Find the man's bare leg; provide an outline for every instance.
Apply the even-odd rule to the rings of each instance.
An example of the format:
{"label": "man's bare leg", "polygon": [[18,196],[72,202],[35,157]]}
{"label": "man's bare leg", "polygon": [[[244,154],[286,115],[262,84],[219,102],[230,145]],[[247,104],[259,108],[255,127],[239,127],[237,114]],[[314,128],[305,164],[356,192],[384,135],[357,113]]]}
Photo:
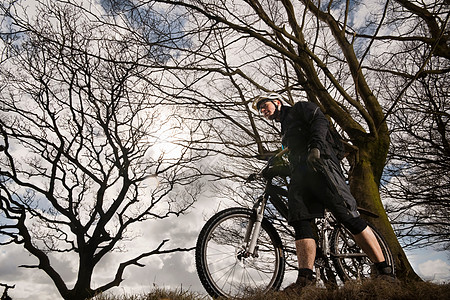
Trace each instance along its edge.
{"label": "man's bare leg", "polygon": [[354,238],[359,247],[365,252],[373,263],[374,263],[379,275],[381,279],[387,280],[391,282],[395,282],[393,271],[392,267],[388,265],[386,261],[380,246],[373,232],[370,227],[366,227],[361,233],[354,235]]}
{"label": "man's bare leg", "polygon": [[305,268],[309,269],[313,269],[316,253],[316,244],[315,240],[310,238],[305,238],[307,239],[303,239],[295,241],[299,269],[303,269]]}
{"label": "man's bare leg", "polygon": [[298,272],[298,276],[296,282],[292,284],[285,289],[285,292],[292,292],[296,293],[300,292],[303,287],[313,284],[314,282],[313,270],[316,252],[316,243],[314,239],[310,238],[295,240],[299,268]]}
{"label": "man's bare leg", "polygon": [[379,244],[372,230],[367,226],[361,233],[354,235],[354,238],[359,247],[368,255],[372,262],[377,263],[381,262],[385,260],[383,253]]}

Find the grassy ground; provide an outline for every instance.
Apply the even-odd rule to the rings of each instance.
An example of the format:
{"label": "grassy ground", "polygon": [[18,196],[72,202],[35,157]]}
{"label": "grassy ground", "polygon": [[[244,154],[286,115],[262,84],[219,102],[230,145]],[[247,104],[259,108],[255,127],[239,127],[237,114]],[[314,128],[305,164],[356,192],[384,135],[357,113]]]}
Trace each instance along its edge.
{"label": "grassy ground", "polygon": [[[403,283],[389,283],[384,281],[372,280],[361,284],[349,283],[338,289],[326,289],[311,287],[306,288],[298,295],[286,294],[282,292],[274,292],[249,296],[245,300],[291,300],[295,299],[320,300],[344,300],[365,299],[376,300],[380,299],[393,300],[450,300],[450,284],[436,284],[425,282]],[[211,299],[207,296],[187,291],[169,291],[160,289],[156,289],[147,294],[132,296],[118,296],[98,295],[94,300],[190,300],[206,300]]]}

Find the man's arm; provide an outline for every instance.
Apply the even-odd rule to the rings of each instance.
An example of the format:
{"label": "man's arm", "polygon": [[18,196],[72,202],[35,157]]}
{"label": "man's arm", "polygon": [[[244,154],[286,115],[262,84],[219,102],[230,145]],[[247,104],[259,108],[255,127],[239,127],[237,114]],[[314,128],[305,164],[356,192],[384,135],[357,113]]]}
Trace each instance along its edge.
{"label": "man's arm", "polygon": [[311,102],[302,102],[300,107],[296,109],[303,115],[304,119],[309,126],[310,134],[308,142],[308,149],[309,151],[314,148],[319,149],[322,153],[326,147],[325,145],[326,141],[326,137],[329,126],[329,122],[325,116],[317,105]]}

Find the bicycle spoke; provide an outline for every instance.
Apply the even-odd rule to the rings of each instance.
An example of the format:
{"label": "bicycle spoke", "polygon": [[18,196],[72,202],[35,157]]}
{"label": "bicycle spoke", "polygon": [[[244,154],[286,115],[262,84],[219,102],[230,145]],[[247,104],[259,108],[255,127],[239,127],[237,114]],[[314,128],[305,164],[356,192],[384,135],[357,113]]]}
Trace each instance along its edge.
{"label": "bicycle spoke", "polygon": [[197,268],[200,273],[207,276],[204,281],[201,276],[200,278],[206,289],[212,296],[241,297],[251,291],[260,290],[264,291],[280,284],[284,273],[284,262],[281,264],[283,257],[279,255],[282,248],[277,249],[274,244],[274,239],[270,234],[277,234],[271,227],[269,233],[266,228],[267,224],[262,226],[262,230],[253,254],[246,254],[243,240],[246,234],[251,212],[247,210],[239,209],[231,209],[230,212],[239,211],[236,215],[230,214],[229,218],[226,210],[223,218],[217,217],[217,221],[213,219],[211,228],[205,225],[209,233],[201,243],[202,247],[197,249],[195,258],[201,262],[201,264],[197,263]]}
{"label": "bicycle spoke", "polygon": [[[349,231],[344,228],[338,228],[333,232],[332,243],[331,245],[332,249],[332,257],[335,268],[339,276],[343,281],[350,280],[363,280],[373,276],[373,263],[369,258],[357,245]],[[387,246],[376,229],[369,225],[376,236],[388,264],[392,265],[392,256]]]}

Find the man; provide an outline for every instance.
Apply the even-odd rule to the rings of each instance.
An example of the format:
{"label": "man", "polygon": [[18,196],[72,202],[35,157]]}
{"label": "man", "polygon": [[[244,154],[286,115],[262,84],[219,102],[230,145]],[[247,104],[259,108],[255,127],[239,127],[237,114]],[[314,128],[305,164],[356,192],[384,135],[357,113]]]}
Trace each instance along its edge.
{"label": "man", "polygon": [[[289,212],[288,223],[294,227],[299,270],[296,282],[289,286],[286,290],[297,290],[314,283],[313,269],[316,252],[316,244],[311,223],[315,218],[323,216],[324,208],[328,209],[353,235],[356,242],[375,264],[381,277],[393,278],[392,269],[386,262],[375,235],[358,213],[356,201],[351,194],[340,167],[340,163],[333,148],[332,140],[329,129],[329,122],[321,111],[318,106],[310,102],[298,102],[293,107],[283,105],[282,96],[275,93],[257,97],[253,103],[253,107],[257,110],[267,119],[281,123],[282,145],[289,148],[289,165],[291,173],[288,202]],[[327,178],[323,172],[327,172]]]}

